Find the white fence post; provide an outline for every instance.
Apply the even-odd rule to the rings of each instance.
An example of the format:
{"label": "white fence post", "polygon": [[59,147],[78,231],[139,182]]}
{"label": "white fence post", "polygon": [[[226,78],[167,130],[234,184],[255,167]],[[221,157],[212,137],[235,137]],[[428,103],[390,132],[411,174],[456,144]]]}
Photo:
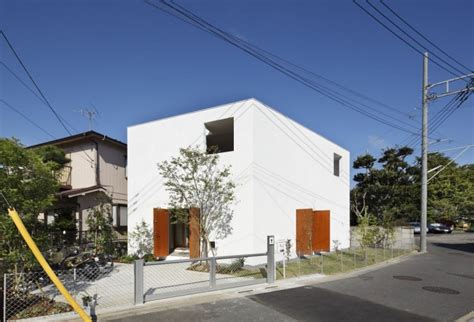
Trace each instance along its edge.
{"label": "white fence post", "polygon": [[6,320],[7,316],[7,275],[5,272],[4,276],[3,285],[3,321],[8,321]]}
{"label": "white fence post", "polygon": [[211,288],[215,288],[216,286],[216,274],[217,262],[215,257],[212,257],[210,263],[210,286]]}
{"label": "white fence post", "polygon": [[143,259],[139,259],[134,261],[134,299],[135,305],[143,304],[144,302],[144,261]]}

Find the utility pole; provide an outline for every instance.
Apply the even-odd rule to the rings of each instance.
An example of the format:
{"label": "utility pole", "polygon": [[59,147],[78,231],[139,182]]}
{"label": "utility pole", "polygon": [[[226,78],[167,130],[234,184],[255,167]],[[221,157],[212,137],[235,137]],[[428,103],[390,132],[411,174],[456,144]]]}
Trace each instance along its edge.
{"label": "utility pole", "polygon": [[[421,185],[421,200],[420,245],[420,252],[427,252],[427,208],[428,186],[428,120],[428,102],[431,100],[457,94],[461,95],[461,93],[467,95],[474,91],[474,73],[464,75],[433,84],[429,84],[428,79],[428,64],[429,60],[427,51],[423,56],[423,69],[422,92],[422,139],[421,156],[422,162]],[[450,84],[469,78],[468,85],[460,89],[452,89]],[[445,85],[445,91],[439,94],[434,93],[430,95],[429,91],[433,88],[440,86],[441,85]]]}
{"label": "utility pole", "polygon": [[423,70],[422,93],[422,146],[421,150],[422,158],[421,190],[421,214],[420,237],[420,252],[427,252],[427,244],[426,240],[427,228],[427,202],[428,188],[427,184],[428,166],[428,53],[425,51],[423,58]]}

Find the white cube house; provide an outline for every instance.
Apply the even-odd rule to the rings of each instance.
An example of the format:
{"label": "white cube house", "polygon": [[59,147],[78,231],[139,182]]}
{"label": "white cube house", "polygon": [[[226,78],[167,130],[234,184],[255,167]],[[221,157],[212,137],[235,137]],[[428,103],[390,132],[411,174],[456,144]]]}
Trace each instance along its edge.
{"label": "white cube house", "polygon": [[[128,235],[142,219],[153,229],[154,208],[168,208],[168,196],[158,171],[157,164],[179,154],[180,147],[199,146],[204,150],[209,146],[219,146],[219,164],[231,166],[233,179],[236,184],[236,201],[233,206],[232,234],[221,240],[215,240],[217,255],[233,255],[266,252],[267,235],[274,235],[278,246],[284,240],[291,240],[292,256],[296,255],[297,240],[301,244],[297,226],[297,209],[325,210],[329,211],[328,231],[325,237],[329,248],[348,248],[350,243],[350,182],[349,173],[350,155],[348,151],[285,116],[254,98],[128,127]],[[170,242],[169,252],[180,243]],[[129,253],[135,250],[129,245]]]}

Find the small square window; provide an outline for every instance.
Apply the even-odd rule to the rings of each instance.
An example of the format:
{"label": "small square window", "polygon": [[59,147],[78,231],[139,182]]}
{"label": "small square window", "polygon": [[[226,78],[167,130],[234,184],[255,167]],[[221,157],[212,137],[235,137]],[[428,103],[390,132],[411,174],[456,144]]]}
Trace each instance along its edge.
{"label": "small square window", "polygon": [[339,177],[340,173],[340,161],[342,157],[339,155],[335,153],[334,152],[333,165],[333,173],[334,175]]}
{"label": "small square window", "polygon": [[234,118],[226,118],[228,119],[223,119],[205,123],[205,127],[208,132],[206,136],[206,141],[207,149],[208,153],[218,153],[225,152],[234,151]]}

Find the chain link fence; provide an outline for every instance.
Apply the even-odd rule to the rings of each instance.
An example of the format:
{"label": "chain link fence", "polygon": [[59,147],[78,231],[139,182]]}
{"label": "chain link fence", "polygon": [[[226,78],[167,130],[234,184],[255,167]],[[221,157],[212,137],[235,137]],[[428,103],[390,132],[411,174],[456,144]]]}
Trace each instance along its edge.
{"label": "chain link fence", "polygon": [[391,246],[379,247],[355,247],[347,249],[343,249],[332,252],[324,252],[312,255],[307,255],[292,259],[282,258],[285,256],[277,255],[276,270],[276,279],[283,279],[303,276],[313,274],[319,274],[328,275],[346,272],[378,263],[397,257],[408,254],[415,250],[415,246],[406,248],[395,248]]}
{"label": "chain link fence", "polygon": [[[57,276],[76,301],[87,310],[96,305],[96,311],[123,305],[131,305],[133,301],[133,266],[125,264],[115,264],[114,266],[104,267],[93,265],[84,268],[56,271]],[[72,312],[72,309],[46,274],[42,271],[15,274],[4,274],[3,297],[3,320],[7,321],[25,318],[39,317],[54,314]]]}

